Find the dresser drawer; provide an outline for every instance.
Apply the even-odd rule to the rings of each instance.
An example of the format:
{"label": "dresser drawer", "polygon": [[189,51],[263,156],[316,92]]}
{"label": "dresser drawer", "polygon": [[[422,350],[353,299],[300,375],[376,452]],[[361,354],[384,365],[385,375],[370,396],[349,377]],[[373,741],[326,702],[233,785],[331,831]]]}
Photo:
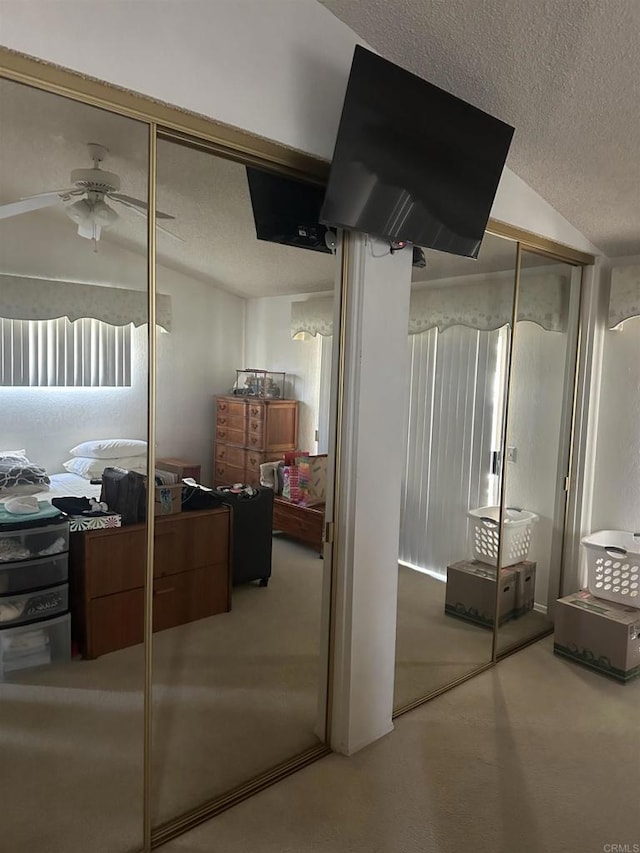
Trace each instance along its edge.
{"label": "dresser drawer", "polygon": [[246,436],[244,428],[240,430],[238,429],[232,429],[226,426],[216,425],[216,441],[221,442],[234,444],[240,446],[244,445]]}
{"label": "dresser drawer", "polygon": [[264,402],[254,401],[247,404],[247,418],[250,420],[259,421],[264,423],[266,410]]}
{"label": "dresser drawer", "polygon": [[248,473],[249,472],[259,473],[260,469],[260,465],[267,461],[276,461],[272,459],[267,459],[267,454],[262,452],[250,450],[245,450],[245,467]]}
{"label": "dresser drawer", "polygon": [[238,431],[244,431],[246,420],[244,414],[234,414],[218,413],[216,421],[217,428],[226,428]]}
{"label": "dresser drawer", "polygon": [[229,610],[229,585],[228,568],[226,564],[219,564],[204,567],[167,578],[158,579],[154,582],[153,599],[153,630],[159,631]]}
{"label": "dresser drawer", "polygon": [[263,432],[251,432],[247,434],[246,446],[250,450],[262,450],[264,447],[264,436]]}
{"label": "dresser drawer", "polygon": [[94,599],[90,602],[87,623],[87,640],[86,647],[83,651],[86,657],[93,658],[123,648],[143,643],[144,637],[144,590],[140,588]]}
{"label": "dresser drawer", "polygon": [[83,533],[74,533],[73,537],[84,537],[85,550],[84,559],[87,568],[85,580],[87,598],[94,598],[143,587],[145,579],[146,553],[146,528],[136,526],[135,531],[122,528],[100,531],[88,531],[95,535],[87,536]]}
{"label": "dresser drawer", "polygon": [[244,467],[231,466],[224,463],[216,462],[214,466],[214,483],[216,486],[223,485],[231,485],[235,483],[244,483],[245,479],[245,471]]}
{"label": "dresser drawer", "polygon": [[221,444],[217,444],[215,453],[216,461],[224,464],[242,468],[245,463],[245,452],[244,448],[233,445]]}
{"label": "dresser drawer", "polygon": [[218,418],[222,416],[239,417],[244,418],[246,413],[246,404],[244,400],[237,400],[225,398],[218,398],[216,409]]}

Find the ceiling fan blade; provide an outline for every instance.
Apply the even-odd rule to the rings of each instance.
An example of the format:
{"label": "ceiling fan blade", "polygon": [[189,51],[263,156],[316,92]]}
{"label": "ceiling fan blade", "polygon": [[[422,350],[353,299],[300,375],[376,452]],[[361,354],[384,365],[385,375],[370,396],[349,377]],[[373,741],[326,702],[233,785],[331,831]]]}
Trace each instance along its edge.
{"label": "ceiling fan blade", "polygon": [[86,191],[83,189],[79,189],[76,187],[67,188],[59,189],[22,197],[21,200],[45,197],[54,195],[60,197],[79,194],[82,194]]}
{"label": "ceiling fan blade", "polygon": [[[137,206],[128,202],[123,200],[123,198],[117,198],[112,196],[109,196],[112,200],[120,202],[125,207],[131,210],[146,219],[146,213]],[[166,234],[176,240],[181,242],[185,242],[183,238],[171,232],[167,229],[157,223],[156,224],[156,229]],[[174,217],[168,217],[173,219]]]}
{"label": "ceiling fan blade", "polygon": [[58,204],[60,199],[57,193],[32,197],[3,205],[0,205],[0,219],[12,217],[21,214],[52,206]]}
{"label": "ceiling fan blade", "polygon": [[[131,207],[132,208],[139,208],[145,211],[148,209],[147,203],[143,201],[127,195],[119,193],[108,193],[107,196],[115,201],[118,201]],[[175,219],[175,216],[156,210],[156,218],[163,219]]]}

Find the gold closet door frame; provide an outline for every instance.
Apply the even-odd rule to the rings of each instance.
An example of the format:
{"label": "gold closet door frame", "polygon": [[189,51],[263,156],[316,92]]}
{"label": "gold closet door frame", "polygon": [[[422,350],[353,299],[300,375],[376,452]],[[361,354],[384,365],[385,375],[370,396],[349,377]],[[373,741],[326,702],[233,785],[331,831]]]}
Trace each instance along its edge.
{"label": "gold closet door frame", "polygon": [[[59,95],[136,120],[147,125],[149,130],[148,199],[148,260],[147,267],[149,323],[149,447],[148,470],[155,464],[156,336],[155,249],[155,216],[157,139],[168,139],[248,165],[261,166],[294,177],[325,184],[331,163],[243,130],[140,94],[0,46],[0,77]],[[226,794],[154,830],[150,823],[151,759],[152,621],[152,595],[154,518],[151,493],[147,492],[147,553],[145,598],[144,763],[144,853],[160,845],[330,752],[326,743],[310,749]],[[561,261],[580,266],[595,264],[594,256],[507,223],[489,219],[485,232],[520,243],[522,248]],[[329,660],[325,732],[329,730],[331,703],[334,596],[332,591],[329,633]],[[492,661],[453,683],[413,702],[394,713],[396,717],[492,666],[496,663],[495,654]],[[343,376],[339,369],[336,458],[340,455],[343,403]],[[344,318],[345,293],[349,283],[342,262],[341,317]],[[346,331],[343,323],[340,332],[340,361],[343,357]],[[334,484],[334,508],[339,500],[339,483],[337,477]]]}
{"label": "gold closet door frame", "polygon": [[[121,88],[27,56],[0,46],[0,77],[133,119],[148,126],[148,182],[147,277],[148,299],[148,409],[147,422],[149,447],[147,473],[155,469],[156,401],[157,397],[156,256],[157,140],[161,139],[181,144],[244,164],[265,168],[290,176],[325,184],[328,173],[328,163],[285,146]],[[145,578],[144,631],[145,646],[143,760],[143,853],[155,848],[329,753],[326,738],[330,723],[333,613],[329,614],[329,647],[326,696],[325,742],[284,761],[245,783],[156,828],[151,825],[151,794],[153,781],[151,767],[152,726],[153,656],[152,625],[153,603],[154,511],[152,490],[147,490],[147,529]],[[344,328],[340,329],[340,340],[344,335]],[[339,491],[336,480],[335,493]]]}
{"label": "gold closet door frame", "polygon": [[[512,371],[512,357],[516,332],[520,286],[520,277],[523,252],[539,255],[553,261],[565,263],[582,269],[595,263],[595,257],[528,231],[490,218],[485,233],[515,242],[516,253],[513,274],[513,300],[510,341],[507,356],[507,366],[505,382],[505,404],[502,415],[502,435],[500,449],[503,460],[505,458]],[[535,634],[503,653],[499,653],[497,648],[498,638],[499,584],[496,584],[492,638],[491,658],[464,675],[413,700],[393,712],[394,719],[491,668],[500,661],[553,632],[553,627]],[[577,349],[571,406],[569,446],[569,471],[572,471],[577,410],[579,401],[580,359],[581,342],[583,335],[583,303],[584,275],[581,280],[579,317],[576,344]],[[506,472],[506,466],[502,465],[500,491],[500,529],[504,523]],[[570,498],[566,500],[564,516],[565,531],[570,510]],[[498,544],[497,564],[502,562],[502,536]],[[564,568],[564,547],[563,543],[563,560],[559,581],[561,586]]]}

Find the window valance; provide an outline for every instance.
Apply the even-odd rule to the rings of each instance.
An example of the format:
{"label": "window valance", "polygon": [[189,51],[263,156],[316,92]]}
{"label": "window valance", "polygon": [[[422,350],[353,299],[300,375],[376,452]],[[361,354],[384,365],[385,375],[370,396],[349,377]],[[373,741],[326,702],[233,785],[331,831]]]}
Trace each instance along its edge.
{"label": "window valance", "polygon": [[640,317],[640,265],[625,266],[612,269],[608,324],[610,329],[616,328],[625,320],[635,317]]}
{"label": "window valance", "polygon": [[[46,320],[68,317],[70,321],[86,318],[93,318],[114,326],[129,325],[140,326],[147,323],[147,292],[143,291],[89,284],[7,275],[0,275],[0,316],[6,319],[21,320]],[[167,295],[157,294],[157,325],[167,331],[171,331],[171,298]]]}
{"label": "window valance", "polygon": [[[484,281],[475,281],[463,284],[444,284],[412,289],[410,305],[409,334],[418,334],[435,327],[440,331],[459,325],[488,331],[497,329],[512,322],[513,300],[513,278],[509,276],[502,279],[498,277]],[[556,273],[530,274],[522,271],[518,319],[533,322],[550,331],[563,331],[566,326],[569,290],[566,277]],[[331,335],[333,331],[333,297],[321,297],[291,304],[291,328],[292,336],[300,332],[306,332],[312,335]]]}

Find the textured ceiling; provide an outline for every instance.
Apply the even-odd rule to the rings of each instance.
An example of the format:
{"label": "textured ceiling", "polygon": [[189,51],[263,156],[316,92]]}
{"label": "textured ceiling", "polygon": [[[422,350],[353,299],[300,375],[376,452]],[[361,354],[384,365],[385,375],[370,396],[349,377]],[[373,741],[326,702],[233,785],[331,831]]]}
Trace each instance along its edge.
{"label": "textured ceiling", "polygon": [[[270,296],[332,290],[335,262],[330,255],[257,241],[245,173],[242,165],[161,140],[158,145],[158,208],[177,217],[164,225],[185,241],[179,242],[160,232],[157,241],[158,260],[166,267],[243,296]],[[100,142],[110,150],[101,167],[120,176],[122,192],[141,199],[146,199],[147,127],[134,121],[60,97],[4,80],[0,81],[0,203],[11,202],[28,195],[69,186],[71,169],[91,167],[86,142]],[[0,220],[0,254],[3,240],[20,239],[37,255],[39,239],[53,223],[65,247],[58,254],[69,268],[53,270],[54,277],[73,277],[74,259],[88,254],[88,241],[76,235],[76,227],[59,206]],[[427,250],[427,268],[413,270],[414,283],[512,269],[516,260],[513,242],[486,237],[477,261]],[[101,243],[146,254],[146,218],[109,201],[120,217],[114,226],[102,232]]]}
{"label": "textured ceiling", "polygon": [[[335,262],[332,255],[257,241],[244,166],[171,143],[160,141],[158,147],[158,208],[175,216],[175,221],[162,223],[185,241],[181,243],[160,232],[157,239],[158,260],[165,266],[243,296],[262,296],[321,291],[333,288]],[[70,173],[73,168],[91,168],[86,142],[99,142],[110,150],[100,168],[116,173],[121,179],[121,193],[145,200],[147,192],[147,128],[137,122],[54,95],[4,80],[0,81],[0,203],[8,203],[25,196],[70,186]],[[24,239],[37,246],[38,235],[51,221],[68,225],[69,266],[72,270],[73,251],[86,252],[87,241],[76,234],[76,227],[59,206],[0,221],[0,236],[3,223],[20,223]],[[146,250],[146,219],[111,201],[107,202],[121,217],[110,229],[103,230],[100,241],[144,254]]]}
{"label": "textured ceiling", "polygon": [[383,56],[515,126],[516,130],[507,165],[609,256],[640,253],[640,0],[413,0],[319,0]]}

